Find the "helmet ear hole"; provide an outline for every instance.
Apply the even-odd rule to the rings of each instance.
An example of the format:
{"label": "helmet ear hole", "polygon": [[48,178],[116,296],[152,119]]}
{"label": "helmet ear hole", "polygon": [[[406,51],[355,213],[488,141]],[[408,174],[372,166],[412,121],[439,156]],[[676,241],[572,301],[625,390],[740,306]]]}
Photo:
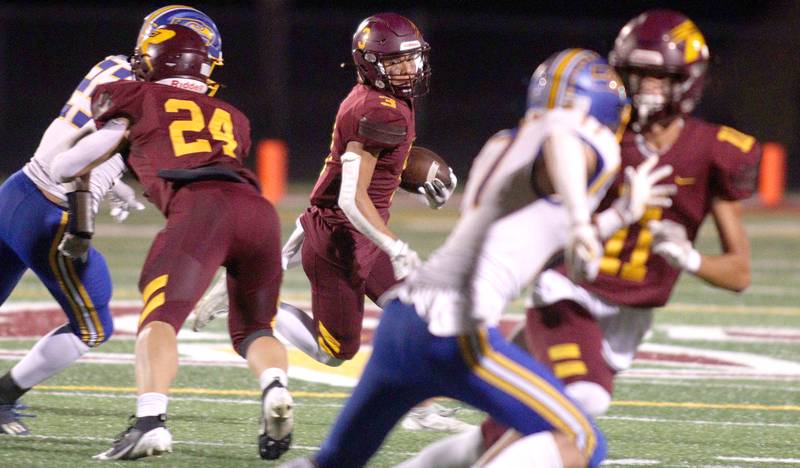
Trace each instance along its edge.
{"label": "helmet ear hole", "polygon": [[364,56],[365,60],[371,63],[373,63],[377,62],[377,57],[372,53],[365,53]]}

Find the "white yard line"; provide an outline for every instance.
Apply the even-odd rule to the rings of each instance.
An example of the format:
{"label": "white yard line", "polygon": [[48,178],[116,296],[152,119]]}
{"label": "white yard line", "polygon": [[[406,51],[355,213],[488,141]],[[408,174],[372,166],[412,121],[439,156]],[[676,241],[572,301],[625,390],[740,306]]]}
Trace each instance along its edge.
{"label": "white yard line", "polygon": [[754,457],[735,457],[717,456],[716,459],[726,461],[733,461],[753,463],[769,463],[792,464],[800,464],[800,458],[776,458]]}

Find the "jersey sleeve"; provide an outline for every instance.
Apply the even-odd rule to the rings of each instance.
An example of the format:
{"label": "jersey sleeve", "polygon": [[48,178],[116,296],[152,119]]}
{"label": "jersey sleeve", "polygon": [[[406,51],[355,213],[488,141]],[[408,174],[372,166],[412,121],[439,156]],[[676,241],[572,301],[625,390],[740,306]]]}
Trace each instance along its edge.
{"label": "jersey sleeve", "polygon": [[715,196],[726,200],[741,200],[750,197],[756,189],[759,162],[761,157],[761,145],[751,136],[729,127],[721,126],[717,131],[714,143],[713,162],[711,178]]}
{"label": "jersey sleeve", "polygon": [[102,127],[108,121],[118,117],[123,117],[127,118],[133,122],[137,121],[141,114],[143,98],[142,93],[144,92],[140,82],[119,82],[115,83],[104,84],[97,87],[92,97],[92,114],[98,129]]}
{"label": "jersey sleeve", "polygon": [[408,125],[405,117],[399,110],[378,105],[367,105],[362,112],[354,113],[353,118],[357,120],[354,133],[348,141],[357,141],[363,144],[365,148],[383,151],[393,148],[405,142],[408,136]]}
{"label": "jersey sleeve", "polygon": [[133,76],[127,58],[123,56],[109,56],[94,65],[79,83],[70,97],[59,113],[59,117],[70,123],[76,128],[82,128],[92,121],[90,99],[98,85],[117,81],[132,80]]}

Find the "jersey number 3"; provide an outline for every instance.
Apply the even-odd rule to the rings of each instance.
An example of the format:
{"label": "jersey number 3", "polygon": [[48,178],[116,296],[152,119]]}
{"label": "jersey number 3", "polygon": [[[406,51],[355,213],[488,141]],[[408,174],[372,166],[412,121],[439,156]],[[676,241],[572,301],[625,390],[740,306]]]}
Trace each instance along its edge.
{"label": "jersey number 3", "polygon": [[[206,126],[203,114],[198,104],[193,101],[171,98],[164,103],[164,110],[169,113],[176,113],[182,111],[189,111],[189,119],[173,121],[169,126],[169,133],[175,155],[179,157],[189,154],[198,153],[211,153],[211,144],[207,139],[197,138],[188,142],[186,133],[202,131]],[[223,142],[223,154],[236,158],[235,150],[238,146],[233,133],[233,125],[230,113],[220,108],[215,108],[207,127],[213,139]]]}

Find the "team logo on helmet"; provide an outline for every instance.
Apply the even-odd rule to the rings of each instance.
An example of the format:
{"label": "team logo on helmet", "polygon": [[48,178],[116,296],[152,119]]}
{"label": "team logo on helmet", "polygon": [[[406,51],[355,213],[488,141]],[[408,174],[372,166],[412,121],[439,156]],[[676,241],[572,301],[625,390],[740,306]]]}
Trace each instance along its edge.
{"label": "team logo on helmet", "polygon": [[687,19],[669,32],[669,35],[676,44],[684,43],[684,60],[688,63],[696,61],[707,47],[704,37],[695,24],[691,20]]}

